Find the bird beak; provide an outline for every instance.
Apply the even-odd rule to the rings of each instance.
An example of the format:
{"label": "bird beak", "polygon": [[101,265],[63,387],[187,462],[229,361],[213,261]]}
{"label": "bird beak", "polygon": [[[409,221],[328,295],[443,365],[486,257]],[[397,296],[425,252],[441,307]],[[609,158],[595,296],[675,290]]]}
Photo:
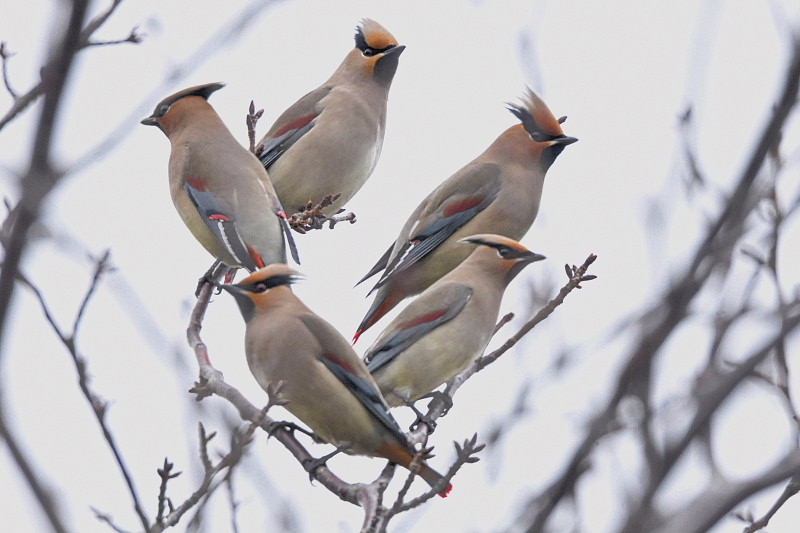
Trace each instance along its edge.
{"label": "bird beak", "polygon": [[401,54],[406,47],[405,45],[397,45],[383,52],[383,56],[385,57],[390,55],[397,54],[397,55]]}
{"label": "bird beak", "polygon": [[151,116],[145,118],[140,121],[141,124],[151,126],[158,126],[158,122],[156,117]]}
{"label": "bird beak", "polygon": [[248,322],[253,316],[255,312],[255,304],[249,296],[247,292],[235,284],[217,284],[218,287],[231,294],[234,298],[245,321]]}
{"label": "bird beak", "polygon": [[540,261],[546,259],[546,256],[533,252],[531,252],[523,258],[526,263],[530,263]]}
{"label": "bird beak", "polygon": [[554,139],[549,142],[550,146],[556,145],[560,145],[565,146],[572,144],[578,141],[578,139],[574,137],[566,136],[562,136],[564,137],[559,137]]}

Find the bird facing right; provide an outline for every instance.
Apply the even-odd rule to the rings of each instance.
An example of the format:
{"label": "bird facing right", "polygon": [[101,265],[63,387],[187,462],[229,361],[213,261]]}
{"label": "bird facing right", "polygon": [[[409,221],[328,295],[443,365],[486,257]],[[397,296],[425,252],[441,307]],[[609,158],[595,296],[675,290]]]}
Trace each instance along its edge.
{"label": "bird facing right", "polygon": [[366,182],[378,162],[384,137],[388,94],[398,65],[399,58],[404,48],[387,29],[371,19],[363,19],[357,27],[354,47],[327,81],[301,98],[283,113],[259,142],[258,156],[267,170],[280,200],[289,214],[299,211],[309,203],[316,204],[327,194],[342,194],[322,212],[329,216],[347,202]]}
{"label": "bird facing right", "polygon": [[494,332],[504,291],[513,278],[528,264],[545,258],[532,252],[518,242],[503,236],[492,234],[477,234],[460,240],[458,245],[471,253],[467,259],[427,289],[395,318],[367,351],[364,358],[388,404],[392,406],[409,405],[465,369],[482,354]]}
{"label": "bird facing right", "polygon": [[510,105],[509,110],[521,121],[505,131],[479,156],[445,181],[425,198],[408,219],[396,240],[360,283],[381,271],[382,275],[370,293],[377,291],[373,303],[357,329],[354,340],[405,298],[420,293],[464,260],[471,251],[457,243],[466,236],[482,233],[495,233],[518,241],[527,233],[538,213],[546,172],[566,146],[578,140],[563,134],[561,124],[566,118],[556,119],[547,106],[532,90],[528,89],[522,105]]}

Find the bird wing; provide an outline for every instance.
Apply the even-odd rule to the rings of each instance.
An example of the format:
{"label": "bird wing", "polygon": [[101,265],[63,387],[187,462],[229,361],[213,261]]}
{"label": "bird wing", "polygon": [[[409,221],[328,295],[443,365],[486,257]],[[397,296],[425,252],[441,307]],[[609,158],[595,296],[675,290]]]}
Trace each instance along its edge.
{"label": "bird wing", "polygon": [[392,253],[393,249],[393,245],[391,245],[383,255],[365,276],[360,280],[356,284],[356,286],[373,276],[379,272],[385,269],[388,263]]}
{"label": "bird wing", "polygon": [[387,364],[410,346],[432,331],[456,317],[464,308],[472,295],[473,289],[469,286],[457,283],[445,283],[437,286],[431,290],[427,291],[401,312],[388,329],[378,339],[364,356],[369,371],[374,372]]}
{"label": "bird wing", "polygon": [[494,201],[501,189],[500,170],[499,165],[492,163],[482,163],[474,166],[465,167],[431,194],[424,202],[425,206],[421,211],[416,223],[412,224],[403,239],[402,246],[392,259],[388,260],[383,274],[370,293],[381,287],[394,276],[408,268],[425,257]]}
{"label": "bird wing", "polygon": [[330,324],[313,314],[302,314],[299,318],[322,347],[322,351],[318,357],[325,367],[348,388],[365,407],[369,411],[407,447],[409,446],[407,438],[396,421],[373,379],[346,340]]}
{"label": "bird wing", "polygon": [[276,161],[295,143],[304,135],[313,128],[316,119],[322,111],[321,101],[330,91],[331,87],[321,87],[307,94],[286,110],[276,121],[270,130],[259,142],[263,146],[258,153],[258,157],[267,170]]}
{"label": "bird wing", "polygon": [[281,227],[292,257],[296,264],[300,264],[299,254],[288,222],[286,218],[286,213],[282,210],[276,213],[280,220]]}
{"label": "bird wing", "polygon": [[217,198],[211,192],[196,188],[185,181],[184,187],[189,197],[199,213],[203,221],[218,241],[239,263],[243,267],[252,272],[258,268],[247,247],[237,229],[234,215],[223,208]]}

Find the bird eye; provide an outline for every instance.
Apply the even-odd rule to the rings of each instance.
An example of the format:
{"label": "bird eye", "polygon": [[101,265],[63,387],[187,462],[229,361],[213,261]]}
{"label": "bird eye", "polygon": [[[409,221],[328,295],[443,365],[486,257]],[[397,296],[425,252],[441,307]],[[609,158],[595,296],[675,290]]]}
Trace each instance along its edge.
{"label": "bird eye", "polygon": [[505,246],[501,246],[497,248],[498,254],[501,258],[507,258],[510,254],[511,250],[509,247]]}
{"label": "bird eye", "polygon": [[377,52],[373,49],[369,47],[365,48],[364,48],[362,52],[363,54],[364,55],[368,57],[374,56],[376,53]]}
{"label": "bird eye", "polygon": [[269,288],[267,284],[263,282],[262,282],[255,284],[253,290],[257,293],[262,293],[266,291]]}
{"label": "bird eye", "polygon": [[169,105],[162,105],[159,110],[159,115],[162,116],[166,114],[170,107]]}

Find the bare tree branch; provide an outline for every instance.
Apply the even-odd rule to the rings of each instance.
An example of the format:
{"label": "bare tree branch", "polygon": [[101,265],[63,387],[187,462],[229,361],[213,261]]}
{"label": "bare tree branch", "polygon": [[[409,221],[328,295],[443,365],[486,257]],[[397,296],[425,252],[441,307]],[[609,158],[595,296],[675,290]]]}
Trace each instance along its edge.
{"label": "bare tree branch", "polygon": [[[767,526],[770,520],[786,502],[800,491],[800,474],[795,474],[778,499],[764,516],[755,521],[745,528],[744,533],[754,533]],[[797,464],[796,458],[790,456],[781,461],[777,468],[779,469],[778,474],[782,474],[786,470],[791,470],[792,466],[788,464],[792,459],[795,459],[795,464]],[[768,472],[761,481],[765,487],[770,485],[771,477]],[[791,455],[795,455],[798,453],[796,449]]]}
{"label": "bare tree branch", "polygon": [[[198,400],[210,395],[215,394],[229,401],[236,408],[243,419],[251,421],[260,420],[260,411],[256,408],[236,389],[225,382],[221,374],[211,364],[207,349],[200,336],[202,321],[214,288],[210,283],[206,283],[201,287],[196,305],[192,313],[187,331],[187,339],[195,354],[200,370],[200,380],[191,391],[197,394]],[[302,465],[314,458],[295,437],[292,432],[266,415],[259,425],[289,450]],[[348,484],[333,474],[326,466],[322,465],[313,472],[313,476],[324,486],[343,500],[358,505],[357,493],[363,484]],[[225,267],[221,265],[212,275],[212,279],[219,280]]]}
{"label": "bare tree branch", "polygon": [[[582,288],[580,283],[592,280],[596,277],[585,273],[598,257],[591,253],[580,267],[565,265],[569,279],[568,282],[553,299],[501,346],[489,354],[481,356],[468,368],[448,382],[442,394],[435,394],[434,399],[430,402],[425,418],[434,421],[446,413],[453,401],[455,393],[470,377],[483,369],[509,350],[537,325],[551,315],[556,308],[563,303],[567,295],[575,289]],[[430,432],[430,428],[425,424],[420,424],[412,433],[412,437],[415,442],[419,442]],[[495,333],[512,318],[512,313],[501,318],[495,328]]]}
{"label": "bare tree branch", "polygon": [[[42,202],[58,181],[59,174],[53,169],[50,159],[51,139],[65,84],[78,48],[79,33],[88,9],[88,0],[75,0],[65,23],[61,41],[52,48],[47,68],[42,71],[43,83],[36,95],[44,93],[45,97],[38,123],[28,171],[22,180],[23,188],[22,208],[9,237],[4,244],[5,252],[0,279],[0,339],[5,339],[5,329],[19,264],[25,248],[28,230],[36,220]],[[25,458],[5,420],[5,414],[0,408],[0,429],[24,477],[51,526],[57,532],[65,531],[51,498]],[[20,104],[20,98],[15,98],[14,106],[24,109],[30,102]],[[0,363],[3,355],[3,343],[0,341]],[[0,129],[8,120],[2,119],[0,123]],[[2,387],[2,376],[0,376],[0,387]],[[5,56],[2,63],[5,69]],[[0,399],[3,394],[0,388]],[[6,405],[1,399],[0,404]]]}
{"label": "bare tree branch", "polygon": [[[589,422],[585,437],[578,445],[559,476],[527,506],[531,514],[523,519],[528,525],[528,531],[542,531],[562,498],[572,493],[597,442],[605,435],[619,427],[616,415],[618,404],[629,394],[644,399],[647,406],[653,359],[687,314],[690,304],[718,267],[727,264],[734,248],[743,231],[743,223],[747,214],[760,196],[751,190],[764,161],[775,145],[785,122],[796,102],[800,77],[800,42],[796,41],[786,76],[786,82],[769,122],[760,136],[746,167],[722,211],[710,227],[684,271],[650,310],[642,314],[644,318],[636,325],[644,331],[617,379],[617,385],[605,407]],[[708,409],[721,403],[736,384],[752,371],[785,336],[787,331],[793,330],[795,317],[784,322],[781,332],[765,350],[754,356],[751,362],[726,375],[717,386],[714,398],[703,396],[703,405],[693,421],[692,429],[668,449],[659,463],[651,466],[655,475],[663,478],[669,472],[688,443],[707,422],[713,411]],[[649,528],[655,514],[650,507],[656,484],[650,482],[622,531],[638,531]]]}
{"label": "bare tree branch", "polygon": [[149,521],[140,502],[135,485],[112,433],[106,422],[107,402],[91,389],[85,358],[79,354],[75,338],[79,330],[84,312],[92,295],[95,291],[103,273],[109,269],[109,252],[107,252],[97,261],[94,274],[89,287],[82,301],[74,322],[73,331],[69,334],[65,334],[57,324],[41,291],[26,278],[20,274],[18,279],[33,292],[39,302],[45,317],[71,356],[77,370],[79,386],[84,396],[89,403],[109,448],[115,459],[131,496],[134,508],[140,520],[145,531],[149,531]]}
{"label": "bare tree branch", "polygon": [[124,141],[134,131],[131,126],[139,122],[142,116],[150,112],[154,103],[160,101],[165,93],[177,83],[183,79],[223,48],[225,44],[237,38],[251,26],[257,22],[260,15],[268,8],[283,0],[253,0],[211,35],[186,59],[172,68],[161,84],[153,89],[104,139],[77,159],[65,169],[65,174],[73,174],[92,164],[102,156],[112,151]]}
{"label": "bare tree branch", "polygon": [[6,425],[6,416],[4,412],[6,402],[0,401],[0,436],[5,442],[16,464],[48,521],[53,531],[57,533],[66,533],[68,529],[64,525],[61,519],[59,510],[53,498],[52,491],[45,487],[44,483],[40,480],[40,476],[25,454],[14,435]]}
{"label": "bare tree branch", "polygon": [[[48,77],[54,75],[53,69],[60,69],[62,65],[51,58],[41,70],[42,75],[39,82],[23,94],[19,95],[11,89],[6,69],[6,60],[10,55],[2,52],[4,83],[13,100],[12,106],[0,120],[0,130],[14,119],[41,96],[50,90],[49,84],[53,81]],[[140,43],[140,37],[134,28],[127,38],[116,41],[92,42],[90,39],[94,32],[101,27],[114,12],[122,0],[114,0],[108,9],[87,24],[80,34],[74,36],[73,47],[70,54],[74,56],[78,51],[91,46],[124,43]],[[81,10],[85,11],[85,6],[89,4],[87,0],[82,0],[77,3],[82,5]],[[4,50],[4,46],[0,46],[0,50]]]}

